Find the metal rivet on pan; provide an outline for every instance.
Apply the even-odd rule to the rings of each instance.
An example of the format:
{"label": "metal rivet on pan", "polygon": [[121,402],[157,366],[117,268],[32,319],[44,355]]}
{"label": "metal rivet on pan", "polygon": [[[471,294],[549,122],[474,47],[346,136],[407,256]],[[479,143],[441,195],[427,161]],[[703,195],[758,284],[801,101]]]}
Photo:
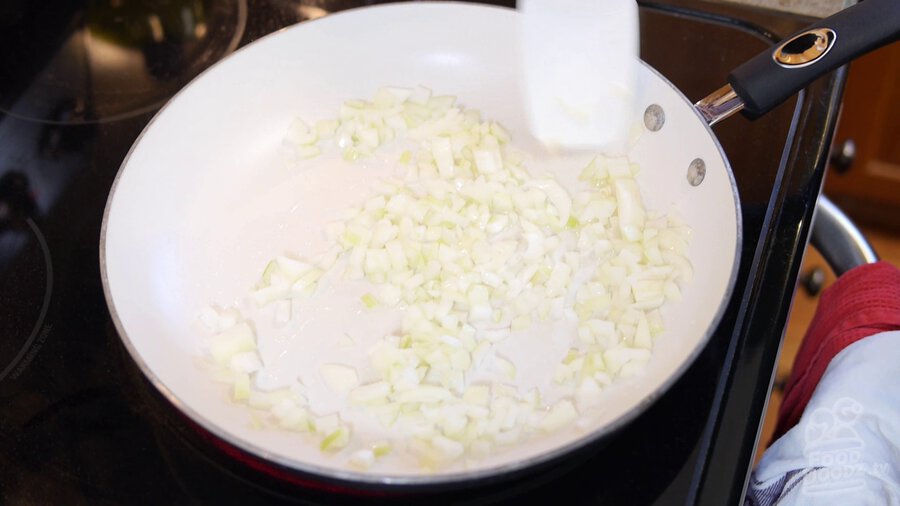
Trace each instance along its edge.
{"label": "metal rivet on pan", "polygon": [[705,162],[700,158],[695,158],[690,164],[687,173],[687,181],[693,186],[699,186],[705,178],[706,171]]}
{"label": "metal rivet on pan", "polygon": [[647,129],[654,132],[660,130],[663,126],[665,122],[665,113],[661,106],[652,103],[644,112],[644,123]]}

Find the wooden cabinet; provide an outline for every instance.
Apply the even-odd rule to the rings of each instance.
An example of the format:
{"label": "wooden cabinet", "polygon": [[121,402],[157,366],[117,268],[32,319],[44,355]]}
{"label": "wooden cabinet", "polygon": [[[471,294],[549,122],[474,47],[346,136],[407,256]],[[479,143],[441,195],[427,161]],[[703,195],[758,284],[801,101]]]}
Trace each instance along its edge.
{"label": "wooden cabinet", "polygon": [[845,174],[832,169],[826,175],[825,192],[853,218],[861,223],[900,230],[900,43],[896,43],[864,56],[851,65],[844,96],[843,108],[834,144],[838,149],[846,139],[852,139],[856,147],[855,159]]}

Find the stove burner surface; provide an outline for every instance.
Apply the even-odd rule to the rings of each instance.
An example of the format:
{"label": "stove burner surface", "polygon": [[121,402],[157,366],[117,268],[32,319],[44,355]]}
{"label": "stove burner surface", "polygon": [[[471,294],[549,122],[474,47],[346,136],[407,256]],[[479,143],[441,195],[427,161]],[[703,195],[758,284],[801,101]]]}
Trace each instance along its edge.
{"label": "stove burner surface", "polygon": [[20,0],[0,9],[0,32],[0,110],[12,116],[35,121],[66,124],[110,121],[145,113],[158,107],[200,72],[235,49],[243,35],[247,17],[246,0],[156,0],[144,2],[127,2],[123,0],[90,0],[78,2],[54,1],[52,8],[45,3]]}
{"label": "stove burner surface", "polygon": [[[0,305],[7,308],[14,307],[26,309],[7,315],[0,322],[0,383],[7,377],[16,377],[31,358],[31,350],[40,336],[52,293],[53,280],[51,256],[44,235],[32,217],[37,206],[32,196],[28,179],[23,173],[12,170],[0,176],[0,274],[9,271],[0,281]],[[31,250],[30,254],[18,255],[20,249]],[[28,300],[28,304],[20,306],[22,300]]]}

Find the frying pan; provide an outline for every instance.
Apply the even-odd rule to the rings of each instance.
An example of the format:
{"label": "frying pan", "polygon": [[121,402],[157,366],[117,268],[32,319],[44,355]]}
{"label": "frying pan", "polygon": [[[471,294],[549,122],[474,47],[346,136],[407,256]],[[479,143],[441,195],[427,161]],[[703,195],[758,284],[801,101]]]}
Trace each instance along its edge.
{"label": "frying pan", "polygon": [[[112,318],[127,350],[149,380],[175,406],[202,427],[232,445],[269,462],[306,474],[347,483],[428,486],[503,476],[556,459],[607,436],[642,412],[683,373],[709,340],[728,302],[735,280],[742,238],[739,198],[728,161],[709,126],[741,109],[750,117],[761,115],[820,75],[877,46],[896,40],[900,31],[900,1],[868,0],[825,20],[733,71],[728,84],[694,106],[662,76],[640,61],[637,90],[638,119],[645,127],[628,154],[642,168],[637,176],[647,208],[676,213],[693,229],[689,254],[696,276],[683,290],[683,301],[664,308],[665,332],[656,341],[646,372],[606,390],[602,409],[590,414],[589,424],[495,453],[473,466],[426,473],[402,468],[402,461],[370,473],[345,468],[346,452],[322,454],[315,445],[301,445],[295,432],[252,429],[246,407],[235,405],[195,362],[205,348],[196,325],[198,308],[210,303],[227,304],[246,293],[269,258],[286,251],[309,254],[322,246],[319,232],[324,223],[368,195],[378,167],[355,167],[328,158],[305,170],[287,162],[280,145],[293,118],[332,118],[344,99],[369,97],[382,85],[426,85],[507,126],[516,144],[530,156],[532,173],[583,166],[583,155],[548,155],[526,131],[517,64],[517,14],[514,10],[455,3],[394,4],[347,11],[285,29],[251,44],[210,68],[175,96],[150,122],[123,162],[108,199],[102,227],[100,257],[103,285]],[[274,336],[260,332],[260,354],[286,377],[307,377],[315,362],[333,360],[349,352],[336,347],[334,333],[347,327],[365,334],[368,323],[351,310],[339,308]],[[565,351],[523,346],[517,357],[534,377],[554,368]]]}

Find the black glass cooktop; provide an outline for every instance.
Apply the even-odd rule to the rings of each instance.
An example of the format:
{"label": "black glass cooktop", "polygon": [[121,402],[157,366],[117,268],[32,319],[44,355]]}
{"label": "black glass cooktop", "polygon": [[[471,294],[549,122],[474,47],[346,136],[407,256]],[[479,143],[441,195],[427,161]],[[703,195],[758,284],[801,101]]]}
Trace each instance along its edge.
{"label": "black glass cooktop", "polygon": [[[285,26],[337,10],[377,2],[313,0],[165,0],[9,1],[0,4],[0,503],[11,505],[357,503],[368,499],[483,504],[529,500],[566,503],[732,505],[741,499],[787,313],[823,172],[844,75],[841,70],[813,84],[805,93],[756,122],[734,117],[715,128],[734,169],[741,197],[745,236],[738,282],[725,317],[707,348],[685,375],[643,415],[601,444],[512,480],[395,497],[376,489],[349,495],[338,483],[325,484],[267,465],[219,442],[184,418],[147,383],[122,347],[106,310],[98,266],[99,225],[110,186],[127,150],[160,105],[199,72],[238,47]],[[729,69],[803,24],[803,19],[727,4],[670,0],[641,4],[642,56],[695,100],[722,85]]]}

